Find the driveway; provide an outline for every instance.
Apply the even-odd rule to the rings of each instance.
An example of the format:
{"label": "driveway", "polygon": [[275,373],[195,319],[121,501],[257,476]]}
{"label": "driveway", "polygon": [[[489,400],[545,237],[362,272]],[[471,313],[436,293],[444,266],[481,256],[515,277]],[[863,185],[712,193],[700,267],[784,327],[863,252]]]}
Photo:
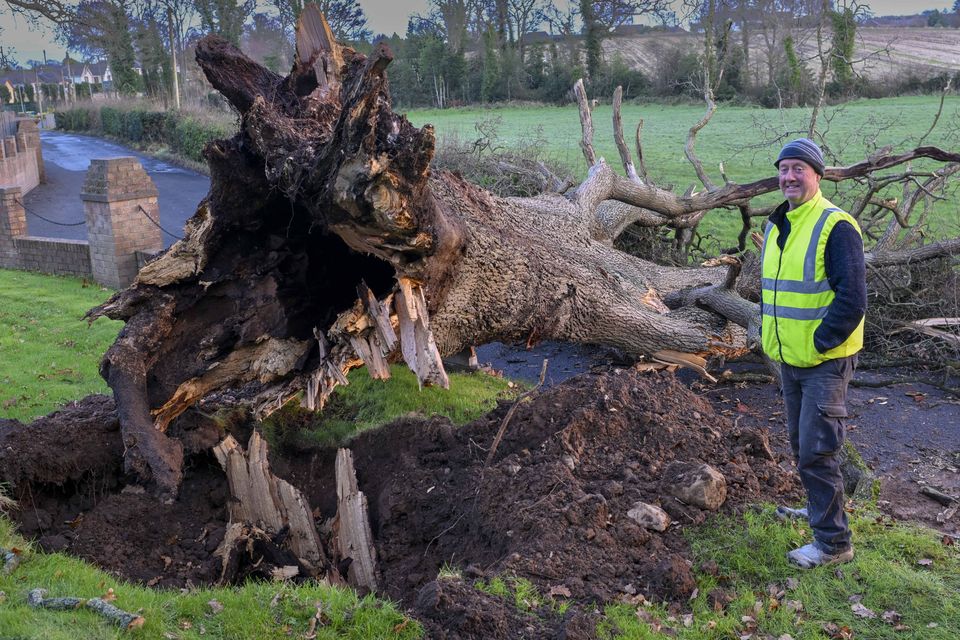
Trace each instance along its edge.
{"label": "driveway", "polygon": [[164,246],[168,247],[182,235],[184,223],[193,215],[200,200],[207,194],[210,180],[207,176],[150,157],[118,144],[89,136],[45,130],[40,133],[47,180],[24,197],[29,235],[45,237],[85,240],[87,236],[85,225],[76,223],[84,221],[83,205],[79,195],[91,160],[125,156],[137,157],[159,190],[160,225],[163,229]]}

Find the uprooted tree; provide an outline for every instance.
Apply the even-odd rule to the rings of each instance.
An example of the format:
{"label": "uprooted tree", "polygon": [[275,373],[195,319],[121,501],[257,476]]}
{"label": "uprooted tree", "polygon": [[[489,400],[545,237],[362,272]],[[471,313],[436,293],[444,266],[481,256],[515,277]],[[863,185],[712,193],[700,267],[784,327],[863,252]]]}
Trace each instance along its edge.
{"label": "uprooted tree", "polygon": [[[303,406],[318,410],[350,369],[365,364],[373,377],[388,377],[390,361],[404,360],[424,384],[447,385],[441,357],[488,341],[560,340],[613,346],[632,356],[703,366],[706,357],[745,352],[759,320],[758,306],[738,294],[737,265],[696,268],[665,267],[616,251],[612,241],[630,224],[689,226],[713,209],[739,207],[748,219],[751,198],[777,189],[775,177],[743,185],[730,183],[683,195],[656,186],[635,171],[622,147],[628,177],[619,176],[602,159],[594,162],[587,179],[572,192],[527,198],[499,198],[449,172],[429,170],[434,150],[433,127],[416,128],[392,109],[385,71],[392,57],[384,44],[367,57],[336,44],[318,10],[305,10],[298,26],[296,63],[286,78],[267,71],[221,38],[207,37],[197,46],[197,59],[210,81],[240,111],[240,132],[231,139],[212,142],[205,151],[211,171],[211,189],[188,224],[186,237],[141,271],[133,285],[90,313],[125,320],[127,325],[103,359],[102,372],[114,392],[122,427],[127,469],[162,493],[175,494],[181,481],[183,449],[165,430],[190,406],[216,393],[246,403],[263,416],[298,395]],[[960,155],[924,146],[900,155],[880,154],[851,166],[827,169],[825,180],[864,178],[919,157],[956,164]]]}

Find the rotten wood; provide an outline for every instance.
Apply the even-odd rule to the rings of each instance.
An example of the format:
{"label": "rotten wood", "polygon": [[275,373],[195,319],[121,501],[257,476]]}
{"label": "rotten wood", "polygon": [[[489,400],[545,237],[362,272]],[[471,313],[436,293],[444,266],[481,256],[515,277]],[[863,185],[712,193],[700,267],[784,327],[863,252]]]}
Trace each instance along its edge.
{"label": "rotten wood", "polygon": [[359,490],[352,454],[349,449],[342,448],[338,450],[335,464],[338,507],[334,530],[333,544],[336,556],[340,562],[349,561],[347,580],[352,586],[374,592],[378,589],[376,550],[370,525],[366,495]]}
{"label": "rotten wood", "polygon": [[101,598],[90,598],[66,597],[46,598],[47,590],[40,588],[36,588],[29,591],[27,598],[27,603],[34,608],[58,611],[70,611],[85,608],[102,616],[123,630],[130,630],[137,629],[143,626],[145,622],[145,618],[137,614],[124,611]]}

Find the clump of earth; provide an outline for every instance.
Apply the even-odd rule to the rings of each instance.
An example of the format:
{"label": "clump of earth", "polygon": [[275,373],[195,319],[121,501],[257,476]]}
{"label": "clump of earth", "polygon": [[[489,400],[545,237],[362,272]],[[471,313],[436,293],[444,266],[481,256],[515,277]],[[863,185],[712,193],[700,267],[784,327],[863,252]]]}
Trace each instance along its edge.
{"label": "clump of earth", "polygon": [[[693,561],[685,532],[716,514],[736,515],[760,502],[797,503],[803,494],[778,435],[771,446],[768,416],[776,414],[775,395],[766,408],[724,404],[692,391],[671,373],[604,367],[536,392],[517,406],[488,466],[486,461],[512,402],[471,423],[456,428],[443,418],[406,418],[351,440],[360,489],[367,495],[383,595],[401,603],[437,638],[508,637],[591,637],[596,623],[593,604],[639,595],[654,601],[684,602],[695,588]],[[212,554],[223,538],[230,496],[226,478],[209,450],[218,435],[199,415],[182,420],[176,431],[189,453],[180,498],[165,504],[125,480],[118,420],[111,399],[94,396],[28,425],[0,419],[0,479],[10,485],[21,507],[14,515],[22,535],[37,539],[41,548],[69,552],[124,578],[157,587],[189,587],[215,583],[220,578],[220,561]],[[319,524],[334,515],[336,498],[333,449],[273,450],[270,468],[306,494]],[[547,611],[534,618],[471,584],[504,575],[528,579],[540,592],[573,603],[564,616]],[[708,465],[724,477],[726,494],[718,509],[705,508],[679,500],[667,479],[678,465],[687,469]],[[636,522],[628,513],[639,502],[661,507],[669,517],[665,531],[650,530]],[[437,579],[442,567],[456,569],[460,578]],[[254,425],[247,423],[232,427],[240,440]]]}

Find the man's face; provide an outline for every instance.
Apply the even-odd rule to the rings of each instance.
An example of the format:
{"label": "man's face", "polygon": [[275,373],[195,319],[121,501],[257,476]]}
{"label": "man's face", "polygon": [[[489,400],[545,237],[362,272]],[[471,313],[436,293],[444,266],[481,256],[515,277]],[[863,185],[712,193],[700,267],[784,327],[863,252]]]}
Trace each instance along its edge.
{"label": "man's face", "polygon": [[790,204],[791,208],[795,208],[814,197],[819,188],[821,177],[810,165],[800,159],[784,159],[779,162],[779,186],[786,199]]}

